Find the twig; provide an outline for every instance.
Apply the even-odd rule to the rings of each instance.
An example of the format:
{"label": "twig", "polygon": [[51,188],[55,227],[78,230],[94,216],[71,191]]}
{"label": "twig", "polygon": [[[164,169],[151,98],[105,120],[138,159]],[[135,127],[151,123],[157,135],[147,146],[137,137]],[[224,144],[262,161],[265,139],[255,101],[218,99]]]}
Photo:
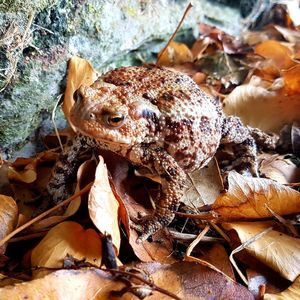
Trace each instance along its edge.
{"label": "twig", "polygon": [[[197,235],[195,234],[191,234],[183,233],[173,230],[168,230],[170,237],[177,240],[188,241],[186,242],[193,240],[197,238]],[[211,237],[205,236],[203,236],[200,242],[224,242],[224,239],[220,238]]]}
{"label": "twig", "polygon": [[163,49],[158,56],[157,61],[155,65],[157,67],[162,56],[172,41],[182,25],[183,22],[185,18],[189,11],[193,6],[190,1],[178,25],[176,29],[169,40],[165,47]]}
{"label": "twig", "polygon": [[191,243],[186,251],[186,255],[188,258],[191,254],[191,253],[195,247],[205,235],[208,232],[210,228],[207,224],[205,227],[192,243]]}
{"label": "twig", "polygon": [[180,212],[175,212],[176,217],[177,216],[184,217],[192,219],[207,220],[213,220],[215,219],[214,215],[210,212],[201,214],[192,214]]}
{"label": "twig", "polygon": [[93,183],[94,182],[92,182],[87,185],[81,190],[80,191],[69,198],[61,202],[55,206],[44,212],[16,229],[6,236],[1,240],[0,241],[0,247],[10,240],[13,236],[27,228],[36,222],[42,219],[54,211],[67,204],[78,197],[79,196],[85,193],[92,187]]}
{"label": "twig", "polygon": [[39,232],[35,233],[22,236],[10,239],[10,240],[7,242],[12,243],[23,241],[30,240],[36,238],[42,237],[46,235],[48,231],[47,229],[47,231]]}

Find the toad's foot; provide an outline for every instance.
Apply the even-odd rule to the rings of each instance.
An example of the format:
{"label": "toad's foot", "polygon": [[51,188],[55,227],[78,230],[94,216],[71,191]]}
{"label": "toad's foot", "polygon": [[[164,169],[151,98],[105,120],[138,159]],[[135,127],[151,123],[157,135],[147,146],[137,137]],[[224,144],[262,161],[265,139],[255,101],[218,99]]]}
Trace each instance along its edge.
{"label": "toad's foot", "polygon": [[136,242],[139,244],[148,239],[149,236],[155,233],[161,229],[169,225],[174,218],[175,214],[174,212],[167,212],[169,213],[164,212],[164,215],[158,214],[157,215],[157,211],[153,216],[147,218],[141,219],[137,222],[131,222],[130,227],[141,233],[138,238]]}

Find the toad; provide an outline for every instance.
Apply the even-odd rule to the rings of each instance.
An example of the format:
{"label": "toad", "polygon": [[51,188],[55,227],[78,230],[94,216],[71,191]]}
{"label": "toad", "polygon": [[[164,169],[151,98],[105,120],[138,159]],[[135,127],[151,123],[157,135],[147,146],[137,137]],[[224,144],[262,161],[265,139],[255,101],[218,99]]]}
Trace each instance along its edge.
{"label": "toad", "polygon": [[91,86],[81,86],[74,94],[75,103],[71,110],[70,120],[78,133],[73,140],[69,141],[56,164],[51,178],[48,185],[48,190],[56,203],[69,196],[70,191],[67,184],[68,179],[76,170],[78,153],[83,149],[91,147],[110,150],[127,159],[134,165],[146,167],[153,173],[159,176],[161,180],[161,191],[156,202],[155,212],[150,217],[143,220],[136,226],[141,233],[138,241],[143,241],[152,234],[169,224],[173,219],[181,198],[185,190],[186,174],[207,165],[215,154],[220,144],[232,143],[235,156],[234,166],[239,168],[239,172],[249,171],[254,176],[258,176],[256,155],[257,149],[253,134],[268,142],[273,147],[273,140],[258,130],[244,126],[238,117],[224,115],[220,104],[201,90],[195,82],[188,76],[162,67],[141,66],[124,67],[110,71],[102,76]]}

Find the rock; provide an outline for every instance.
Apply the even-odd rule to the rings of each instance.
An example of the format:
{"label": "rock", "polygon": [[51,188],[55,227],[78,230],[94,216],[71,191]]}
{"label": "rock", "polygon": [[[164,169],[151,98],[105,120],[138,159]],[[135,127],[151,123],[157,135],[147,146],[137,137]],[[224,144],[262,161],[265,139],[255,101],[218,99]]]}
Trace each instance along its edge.
{"label": "rock", "polygon": [[[135,64],[144,59],[149,60],[152,54],[162,48],[164,40],[168,39],[176,27],[183,13],[188,1],[159,0],[146,1],[142,0],[116,0],[112,1],[100,0],[73,1],[69,0],[49,0],[29,1],[14,0],[0,4],[0,75],[2,90],[0,97],[0,150],[5,157],[11,157],[17,148],[30,136],[31,141],[39,140],[36,134],[42,130],[43,134],[53,130],[49,117],[57,98],[63,91],[67,60],[74,55],[78,55],[89,60],[98,71],[104,71],[108,68],[124,65]],[[242,18],[238,8],[231,3],[227,6],[215,1],[201,0],[195,1],[195,5],[183,24],[183,30],[196,29],[198,21],[217,25],[236,35],[242,28]],[[41,148],[36,142],[32,147],[25,146],[31,150],[23,155],[30,155]],[[61,126],[66,126],[62,121]]]}

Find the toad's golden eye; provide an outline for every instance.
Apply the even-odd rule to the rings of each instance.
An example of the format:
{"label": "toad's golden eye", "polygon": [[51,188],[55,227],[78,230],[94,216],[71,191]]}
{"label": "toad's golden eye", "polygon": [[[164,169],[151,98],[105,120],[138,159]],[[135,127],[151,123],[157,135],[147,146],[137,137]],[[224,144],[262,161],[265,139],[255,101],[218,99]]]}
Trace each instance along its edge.
{"label": "toad's golden eye", "polygon": [[119,113],[105,113],[103,116],[103,117],[105,124],[109,126],[109,127],[113,127],[117,128],[121,126],[122,126],[123,122],[124,124],[125,116],[123,114]]}

